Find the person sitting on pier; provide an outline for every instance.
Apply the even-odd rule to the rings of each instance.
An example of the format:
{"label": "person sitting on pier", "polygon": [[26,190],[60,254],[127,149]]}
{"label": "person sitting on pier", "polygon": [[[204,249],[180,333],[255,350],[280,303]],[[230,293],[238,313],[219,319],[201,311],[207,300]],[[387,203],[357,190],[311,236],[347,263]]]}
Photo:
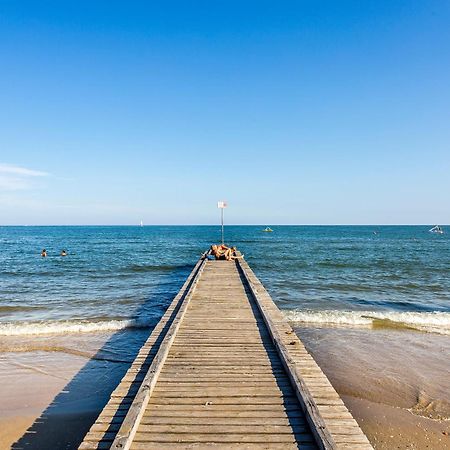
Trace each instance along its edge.
{"label": "person sitting on pier", "polygon": [[243,256],[239,256],[239,257],[235,255],[236,247],[229,247],[223,244],[219,245],[212,245],[211,248],[211,253],[216,259],[217,260],[225,260],[230,261],[241,257]]}
{"label": "person sitting on pier", "polygon": [[231,249],[222,243],[221,245],[212,245],[211,248],[211,253],[216,259],[217,260],[230,260],[231,258]]}

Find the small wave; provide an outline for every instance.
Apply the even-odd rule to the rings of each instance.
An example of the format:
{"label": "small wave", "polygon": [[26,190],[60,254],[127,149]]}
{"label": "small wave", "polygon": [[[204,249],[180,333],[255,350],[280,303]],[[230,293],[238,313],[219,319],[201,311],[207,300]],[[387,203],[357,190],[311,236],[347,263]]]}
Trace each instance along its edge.
{"label": "small wave", "polygon": [[0,313],[23,312],[21,311],[32,311],[44,309],[48,309],[46,307],[42,306],[14,306],[6,305],[4,306],[0,306]]}
{"label": "small wave", "polygon": [[102,356],[101,351],[94,354],[92,352],[84,351],[68,347],[57,345],[53,345],[39,342],[33,343],[23,342],[17,341],[19,342],[0,343],[0,352],[28,353],[35,352],[60,353],[77,356],[92,360],[112,362],[113,363],[131,363],[132,359],[108,357],[106,356]]}
{"label": "small wave", "polygon": [[74,334],[107,331],[116,331],[128,328],[147,328],[153,324],[152,319],[139,319],[99,321],[54,321],[38,322],[0,323],[0,336],[15,336],[38,335],[61,334]]}
{"label": "small wave", "polygon": [[316,264],[318,266],[329,268],[344,269],[346,268],[351,269],[358,269],[362,267],[361,265],[351,264],[353,263],[347,262],[340,262],[332,260],[327,260],[329,261],[321,261]]}
{"label": "small wave", "polygon": [[57,345],[50,345],[39,343],[24,343],[20,342],[6,343],[0,343],[0,352],[7,352],[22,353],[37,352],[60,353],[70,354],[72,355],[84,357],[90,359],[94,356],[89,352],[79,350]]}
{"label": "small wave", "polygon": [[328,310],[317,311],[307,310],[288,310],[283,312],[288,320],[295,323],[308,323],[340,326],[361,327],[407,328],[422,331],[450,335],[450,313],[446,312],[403,312],[385,311],[350,311]]}

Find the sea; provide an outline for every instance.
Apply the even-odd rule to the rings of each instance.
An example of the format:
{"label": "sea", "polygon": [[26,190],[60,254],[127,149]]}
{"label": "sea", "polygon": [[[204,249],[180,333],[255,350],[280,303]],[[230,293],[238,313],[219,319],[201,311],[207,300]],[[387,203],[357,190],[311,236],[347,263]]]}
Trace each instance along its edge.
{"label": "sea", "polygon": [[[220,226],[2,226],[0,230],[0,336],[65,335],[148,328],[155,325],[203,252],[221,239]],[[225,226],[225,242],[238,248],[285,315],[294,324],[313,324],[321,326],[378,328],[395,327],[427,333],[450,334],[450,226],[443,226],[444,235],[429,233],[430,226],[272,226],[273,232],[263,232],[264,226]],[[39,255],[44,247],[49,255],[45,259]],[[67,257],[59,256],[62,249],[67,250]]]}

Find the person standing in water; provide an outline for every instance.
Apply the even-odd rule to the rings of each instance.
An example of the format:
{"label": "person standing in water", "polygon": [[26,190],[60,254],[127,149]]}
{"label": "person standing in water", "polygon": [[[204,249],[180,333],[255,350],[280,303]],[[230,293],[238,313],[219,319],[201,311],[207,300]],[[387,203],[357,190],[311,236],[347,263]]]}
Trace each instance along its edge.
{"label": "person standing in water", "polygon": [[47,257],[47,253],[46,249],[43,249],[41,252],[41,256],[43,257]]}

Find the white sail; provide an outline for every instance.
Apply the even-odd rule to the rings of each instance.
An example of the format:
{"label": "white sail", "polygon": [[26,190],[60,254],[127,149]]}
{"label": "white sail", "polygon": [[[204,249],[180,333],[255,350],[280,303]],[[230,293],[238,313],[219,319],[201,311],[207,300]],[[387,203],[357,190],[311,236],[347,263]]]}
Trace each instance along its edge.
{"label": "white sail", "polygon": [[444,233],[442,229],[439,225],[436,225],[430,229],[429,232],[435,233],[442,234]]}

